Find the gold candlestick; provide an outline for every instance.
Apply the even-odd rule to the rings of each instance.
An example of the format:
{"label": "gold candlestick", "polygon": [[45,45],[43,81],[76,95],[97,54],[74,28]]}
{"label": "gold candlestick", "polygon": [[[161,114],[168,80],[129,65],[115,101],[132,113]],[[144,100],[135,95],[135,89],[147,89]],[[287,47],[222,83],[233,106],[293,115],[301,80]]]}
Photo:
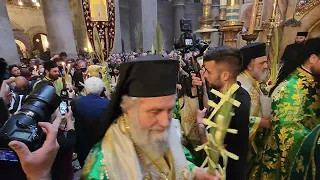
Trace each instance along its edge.
{"label": "gold candlestick", "polygon": [[224,45],[236,47],[237,45],[237,34],[242,30],[243,24],[244,23],[239,20],[240,9],[238,0],[228,0],[227,2],[227,6],[226,21],[222,23],[220,27],[220,31],[224,33]]}
{"label": "gold candlestick", "polygon": [[198,30],[194,32],[199,33],[200,33],[204,41],[210,44],[211,42],[211,36],[212,32],[217,32],[218,30],[214,28],[213,27],[213,21],[214,21],[211,15],[211,12],[212,0],[203,0],[203,14],[200,18],[200,20],[201,28]]}
{"label": "gold candlestick", "polygon": [[258,8],[258,0],[254,0],[252,5],[252,9],[250,22],[248,30],[248,33],[246,33],[250,35],[254,33],[255,26],[256,20],[256,16]]}
{"label": "gold candlestick", "polygon": [[269,46],[271,42],[272,34],[272,32],[275,26],[275,20],[276,10],[277,4],[277,0],[274,0],[273,2],[273,6],[271,18],[269,20],[268,27],[267,42],[266,44]]}

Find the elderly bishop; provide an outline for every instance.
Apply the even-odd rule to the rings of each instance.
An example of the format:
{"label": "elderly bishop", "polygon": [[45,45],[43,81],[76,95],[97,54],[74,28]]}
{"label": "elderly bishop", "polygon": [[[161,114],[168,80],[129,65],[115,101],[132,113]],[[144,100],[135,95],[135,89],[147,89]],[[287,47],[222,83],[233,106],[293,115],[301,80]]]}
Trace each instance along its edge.
{"label": "elderly bishop", "polygon": [[101,135],[96,139],[97,144],[92,149],[86,160],[82,175],[82,179],[127,180],[158,179],[166,179],[170,180],[183,179],[216,179],[217,177],[210,175],[203,169],[197,167],[188,161],[181,143],[179,135],[181,131],[179,121],[172,119],[172,111],[175,107],[176,93],[176,83],[179,66],[178,61],[156,56],[146,56],[137,60],[124,63],[120,65],[120,78],[110,103],[104,119],[100,124],[100,129],[96,133]]}
{"label": "elderly bishop", "polygon": [[267,77],[268,63],[265,51],[266,47],[265,43],[256,43],[250,44],[240,49],[241,53],[243,57],[243,66],[242,73],[238,76],[238,80],[243,88],[250,94],[251,100],[250,118],[249,131],[249,137],[250,145],[248,157],[248,166],[247,170],[250,171],[252,165],[256,159],[262,157],[258,157],[258,152],[261,152],[263,149],[262,137],[266,128],[270,128],[271,124],[271,100],[263,94],[260,88],[260,82],[265,81]]}

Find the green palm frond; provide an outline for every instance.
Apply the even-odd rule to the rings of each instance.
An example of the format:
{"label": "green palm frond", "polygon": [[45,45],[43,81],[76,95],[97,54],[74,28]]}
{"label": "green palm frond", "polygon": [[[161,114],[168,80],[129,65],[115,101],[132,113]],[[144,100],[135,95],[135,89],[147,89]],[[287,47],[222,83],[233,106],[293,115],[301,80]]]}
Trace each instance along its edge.
{"label": "green palm frond", "polygon": [[110,97],[111,94],[113,90],[112,91],[111,84],[111,77],[108,71],[109,71],[109,69],[107,65],[105,63],[104,50],[106,50],[107,54],[108,55],[110,51],[109,50],[108,43],[108,39],[106,39],[106,49],[103,48],[101,42],[101,41],[97,28],[95,28],[97,27],[93,28],[93,35],[95,52],[102,65],[100,72],[102,76],[102,80],[104,83],[108,91]]}
{"label": "green palm frond", "polygon": [[96,27],[94,27],[93,30],[93,36],[95,51],[98,57],[101,62],[104,62],[104,55],[100,39],[98,31]]}
{"label": "green palm frond", "polygon": [[156,27],[155,42],[156,46],[155,44],[156,55],[162,55],[163,47],[164,46],[163,39],[162,31],[159,22]]}
{"label": "green palm frond", "polygon": [[134,30],[135,39],[136,51],[136,52],[141,53],[143,52],[142,39],[142,30],[140,24],[137,24],[137,25]]}

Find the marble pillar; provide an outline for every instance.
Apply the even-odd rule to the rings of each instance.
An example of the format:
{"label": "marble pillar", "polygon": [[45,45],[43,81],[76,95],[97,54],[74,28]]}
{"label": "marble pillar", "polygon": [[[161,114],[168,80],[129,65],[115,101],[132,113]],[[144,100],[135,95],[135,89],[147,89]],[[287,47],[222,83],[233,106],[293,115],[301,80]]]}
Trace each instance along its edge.
{"label": "marble pillar", "polygon": [[7,8],[6,10],[5,0],[0,0],[0,58],[4,58],[8,63],[9,64],[15,64],[20,62],[20,60],[18,54],[16,45],[14,39],[14,37],[10,21],[8,15]]}
{"label": "marble pillar", "polygon": [[[155,32],[157,24],[157,0],[147,0],[149,1],[141,0],[129,0],[129,15],[131,32],[130,37],[131,35],[131,41],[132,49],[137,49],[138,46],[142,46],[143,50],[143,51],[147,51],[151,50],[152,45],[156,44],[155,43]],[[140,34],[138,36],[138,38],[136,34]]]}
{"label": "marble pillar", "polygon": [[121,35],[121,31],[120,14],[120,9],[119,0],[114,0],[115,6],[115,36],[113,52],[115,53],[116,52],[122,52],[122,46],[121,39],[122,39]]}
{"label": "marble pillar", "polygon": [[77,52],[85,52],[88,48],[88,39],[85,21],[84,14],[82,6],[82,0],[70,0],[71,15],[72,21],[73,29],[75,40]]}
{"label": "marble pillar", "polygon": [[185,13],[186,9],[185,0],[174,0],[173,3],[173,8],[174,8],[173,12],[174,16],[173,27],[174,35],[174,39],[178,39],[182,33],[180,29],[180,19],[185,18]]}
{"label": "marble pillar", "polygon": [[141,0],[142,2],[142,21],[143,43],[143,47],[145,51],[150,51],[152,47],[152,45],[155,45],[155,37],[156,27],[158,22],[157,5],[157,0],[150,0],[144,1],[146,0]]}
{"label": "marble pillar", "polygon": [[[211,14],[213,19],[216,20],[219,15],[220,7],[220,0],[212,0]],[[213,32],[211,35],[211,44],[214,48],[215,47],[219,46],[219,32]],[[214,24],[216,23],[215,21]]]}
{"label": "marble pillar", "polygon": [[69,57],[76,57],[77,55],[74,34],[72,24],[70,9],[69,0],[46,0],[42,2],[43,12],[47,31],[48,35],[49,47],[52,55],[54,54],[58,54],[61,52],[66,52]]}

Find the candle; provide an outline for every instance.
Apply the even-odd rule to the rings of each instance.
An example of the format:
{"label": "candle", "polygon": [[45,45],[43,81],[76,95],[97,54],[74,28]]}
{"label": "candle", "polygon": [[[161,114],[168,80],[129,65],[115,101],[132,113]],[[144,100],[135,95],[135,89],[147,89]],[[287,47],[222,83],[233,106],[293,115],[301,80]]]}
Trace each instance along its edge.
{"label": "candle", "polygon": [[258,6],[258,0],[253,0],[252,9],[250,22],[248,30],[248,34],[254,34],[255,25],[256,17]]}
{"label": "candle", "polygon": [[66,75],[65,62],[62,62],[63,69],[64,73],[63,71],[64,74],[64,78]]}
{"label": "candle", "polygon": [[71,65],[70,64],[66,65],[68,66],[67,70],[67,74],[69,74]]}
{"label": "candle", "polygon": [[220,0],[220,9],[221,7],[222,6],[226,6],[227,4],[227,0]]}

